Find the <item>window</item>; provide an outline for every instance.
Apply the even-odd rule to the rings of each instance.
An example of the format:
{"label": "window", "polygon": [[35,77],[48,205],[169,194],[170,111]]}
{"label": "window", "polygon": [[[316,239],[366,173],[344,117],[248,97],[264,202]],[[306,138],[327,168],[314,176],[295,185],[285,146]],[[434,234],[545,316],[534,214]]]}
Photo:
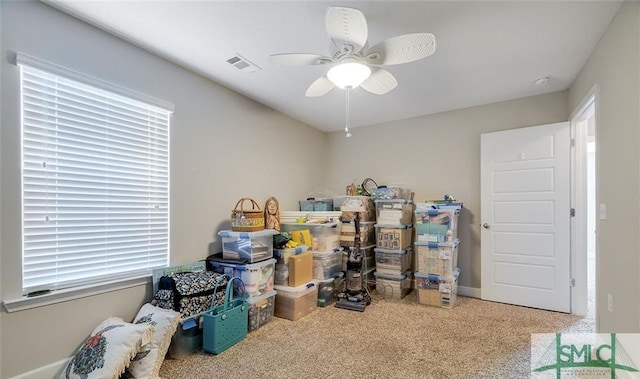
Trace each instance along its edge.
{"label": "window", "polygon": [[71,71],[66,75],[65,69],[19,54],[16,59],[21,71],[22,138],[22,226],[23,240],[22,281],[23,295],[41,290],[52,290],[99,283],[149,274],[150,269],[169,265],[169,123],[171,110],[123,95],[126,90],[112,91],[117,88]]}

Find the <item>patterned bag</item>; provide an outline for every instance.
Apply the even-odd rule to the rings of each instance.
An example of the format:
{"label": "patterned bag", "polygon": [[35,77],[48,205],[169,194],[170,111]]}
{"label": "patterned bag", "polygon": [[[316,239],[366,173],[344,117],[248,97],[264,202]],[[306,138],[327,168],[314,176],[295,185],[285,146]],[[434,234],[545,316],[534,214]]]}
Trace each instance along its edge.
{"label": "patterned bag", "polygon": [[195,272],[177,273],[166,276],[162,276],[159,281],[158,290],[154,297],[153,304],[161,308],[174,310],[180,312],[183,319],[203,312],[211,308],[224,303],[224,293],[229,276],[209,271]]}

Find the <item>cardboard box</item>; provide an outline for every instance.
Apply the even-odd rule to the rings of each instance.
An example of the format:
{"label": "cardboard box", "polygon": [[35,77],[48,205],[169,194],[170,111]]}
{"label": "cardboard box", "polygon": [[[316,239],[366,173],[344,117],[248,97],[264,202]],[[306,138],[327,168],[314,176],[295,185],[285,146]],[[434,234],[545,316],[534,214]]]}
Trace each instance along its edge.
{"label": "cardboard box", "polygon": [[313,253],[309,251],[289,257],[289,286],[296,287],[310,282],[313,278]]}

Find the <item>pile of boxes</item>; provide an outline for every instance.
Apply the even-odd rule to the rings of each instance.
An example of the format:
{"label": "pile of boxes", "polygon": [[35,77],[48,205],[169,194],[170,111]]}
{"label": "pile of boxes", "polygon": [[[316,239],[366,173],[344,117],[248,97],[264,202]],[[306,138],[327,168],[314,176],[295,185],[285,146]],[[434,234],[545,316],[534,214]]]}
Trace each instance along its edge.
{"label": "pile of boxes", "polygon": [[326,295],[328,289],[333,289],[333,279],[341,273],[341,251],[339,243],[340,233],[340,222],[331,218],[309,218],[307,213],[302,220],[297,216],[298,221],[307,221],[305,222],[285,222],[291,220],[284,217],[281,226],[282,232],[288,233],[291,238],[305,247],[306,251],[292,254],[287,251],[274,251],[278,258],[277,271],[286,271],[281,267],[288,266],[288,281],[279,280],[276,286],[277,292],[275,316],[294,321],[312,312],[318,306],[327,306],[333,298]]}
{"label": "pile of boxes", "polygon": [[414,244],[415,256],[415,281],[418,294],[418,303],[447,308],[452,308],[455,304],[457,297],[457,288],[460,271],[457,267],[458,247],[460,242],[457,236],[457,230],[458,218],[462,203],[449,203],[440,204],[432,202],[416,203],[415,214],[416,240]]}
{"label": "pile of boxes", "polygon": [[376,245],[375,250],[376,270],[375,274],[377,291],[387,298],[402,299],[410,290],[413,277],[412,260],[413,251],[412,247],[413,237],[413,203],[411,199],[397,198],[388,198],[394,196],[400,196],[404,193],[411,193],[406,191],[392,193],[387,191],[384,199],[376,199],[375,202],[377,222],[375,226],[376,234]]}

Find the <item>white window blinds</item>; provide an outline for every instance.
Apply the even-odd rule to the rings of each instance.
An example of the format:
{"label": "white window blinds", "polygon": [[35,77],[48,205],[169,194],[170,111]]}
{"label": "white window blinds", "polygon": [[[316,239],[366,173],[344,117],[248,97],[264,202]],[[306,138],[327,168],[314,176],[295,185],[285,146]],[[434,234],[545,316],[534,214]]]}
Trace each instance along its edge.
{"label": "white window blinds", "polygon": [[18,59],[21,74],[22,124],[23,293],[72,287],[132,277],[149,273],[152,268],[167,266],[169,257],[169,127],[170,111],[28,65]]}

